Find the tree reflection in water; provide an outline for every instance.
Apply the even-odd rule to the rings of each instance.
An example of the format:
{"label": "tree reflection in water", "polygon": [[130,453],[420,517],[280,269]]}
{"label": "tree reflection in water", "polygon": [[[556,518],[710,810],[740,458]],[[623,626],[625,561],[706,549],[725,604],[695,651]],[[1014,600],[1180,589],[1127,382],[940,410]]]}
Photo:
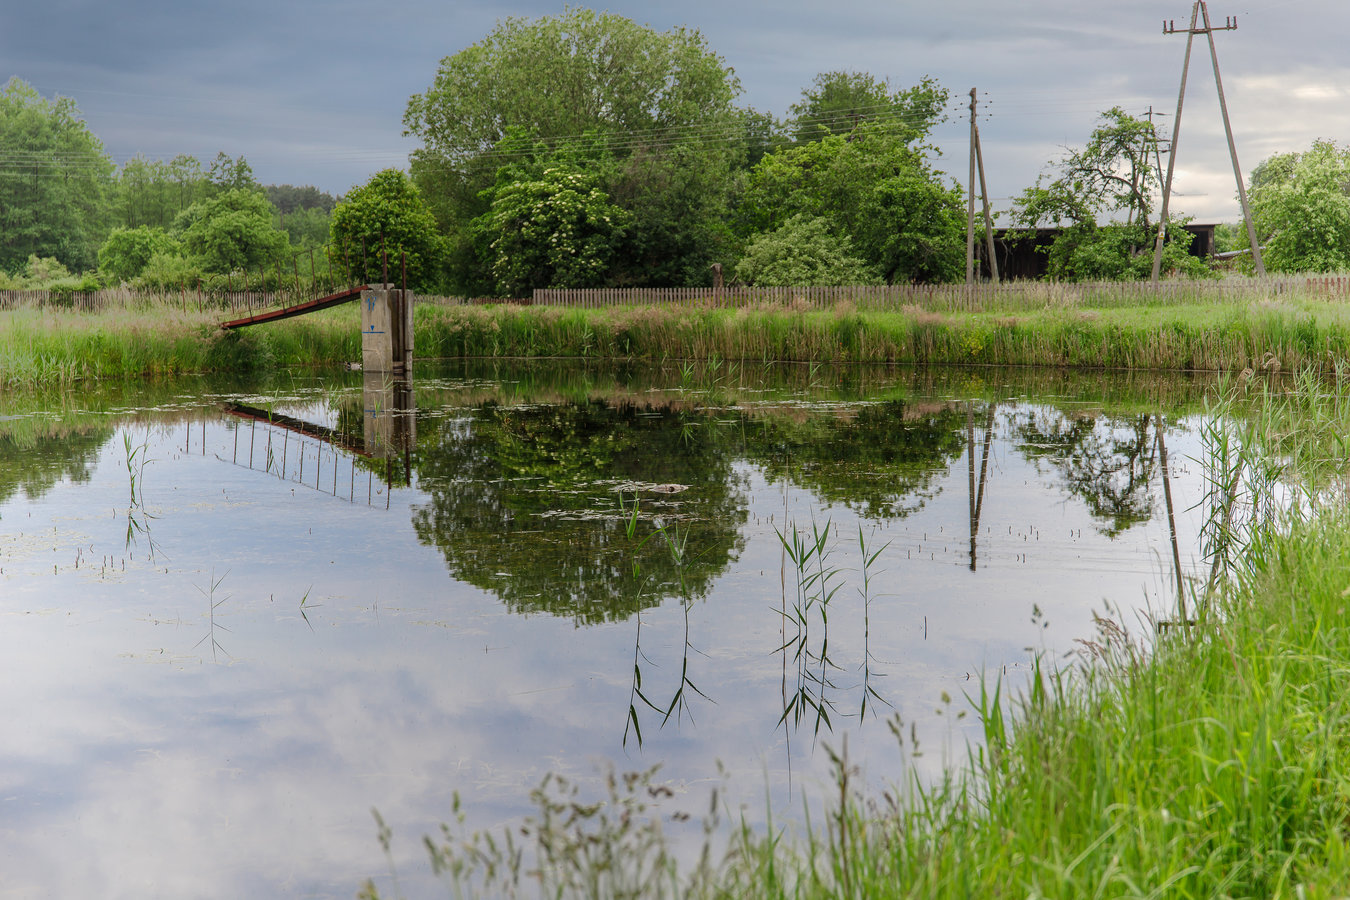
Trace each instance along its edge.
{"label": "tree reflection in water", "polygon": [[1012,418],[1011,425],[1018,450],[1030,461],[1048,463],[1060,472],[1068,491],[1083,500],[1091,516],[1099,522],[1098,530],[1110,538],[1153,518],[1155,499],[1152,488],[1158,469],[1156,446],[1149,433],[1153,418],[1148,414],[1114,417],[1101,415],[1074,416],[1050,407],[1021,408]]}
{"label": "tree reflection in water", "polygon": [[763,467],[767,475],[813,491],[824,502],[843,506],[867,519],[901,518],[919,509],[935,493],[934,483],[946,474],[949,464],[964,451],[964,412],[954,404],[908,404],[900,399],[827,411],[808,411],[805,416],[780,414],[757,417],[746,430],[745,455]]}
{"label": "tree reflection in water", "polygon": [[[414,526],[422,542],[439,547],[453,576],[497,594],[513,612],[546,612],[574,619],[579,625],[623,619],[670,596],[702,597],[742,547],[747,504],[740,477],[733,471],[734,447],[706,412],[589,400],[548,406],[503,407],[489,402],[456,420],[440,420],[437,430],[422,425],[417,462],[419,485],[430,499],[414,510]],[[658,540],[637,544],[627,539],[620,492],[640,497],[640,515],[649,526],[678,526],[685,544],[682,563]]]}

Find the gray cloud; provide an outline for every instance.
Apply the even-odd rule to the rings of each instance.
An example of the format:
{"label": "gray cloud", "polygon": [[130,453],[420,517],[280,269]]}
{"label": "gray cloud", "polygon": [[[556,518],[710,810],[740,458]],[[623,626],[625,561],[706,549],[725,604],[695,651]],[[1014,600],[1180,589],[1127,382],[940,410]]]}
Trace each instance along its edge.
{"label": "gray cloud", "polygon": [[[45,93],[71,96],[119,163],[139,152],[160,159],[187,152],[209,161],[218,150],[245,155],[264,182],[310,183],[340,192],[387,165],[404,165],[413,143],[400,134],[406,99],[429,86],[441,59],[481,39],[501,17],[556,14],[558,5],[530,0],[508,4],[395,0],[377,7],[349,2],[230,0],[203,6],[145,0],[109,5],[78,1],[23,5],[7,12],[0,47],[10,71]],[[620,0],[607,8],[658,28],[698,28],[741,78],[744,103],[782,116],[817,72],[842,68],[868,71],[902,86],[930,74],[952,90],[957,111],[972,84],[990,101],[981,130],[993,196],[1007,197],[1026,187],[1065,144],[1082,144],[1100,111],[1118,104],[1139,115],[1151,105],[1171,122],[1186,38],[1160,33],[1164,18],[1186,26],[1191,6],[1177,0],[1086,7],[1063,0],[1021,5],[978,0],[942,4],[843,0],[828,5],[791,0],[769,8],[745,3],[642,3]],[[1212,5],[1212,20],[1238,15],[1239,29],[1216,36],[1231,114],[1245,172],[1273,152],[1300,149],[1316,138],[1345,135],[1343,54],[1338,44],[1350,11],[1327,0]],[[1200,218],[1234,218],[1237,213],[1232,176],[1218,115],[1207,43],[1196,40],[1178,166],[1179,206]],[[967,127],[959,115],[934,135],[953,174],[964,180]]]}

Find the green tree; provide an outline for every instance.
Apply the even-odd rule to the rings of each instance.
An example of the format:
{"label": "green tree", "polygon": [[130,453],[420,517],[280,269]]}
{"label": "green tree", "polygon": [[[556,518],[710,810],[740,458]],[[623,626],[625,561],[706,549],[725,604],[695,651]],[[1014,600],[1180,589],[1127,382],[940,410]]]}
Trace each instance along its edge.
{"label": "green tree", "polygon": [[[1100,122],[1082,149],[1070,149],[1055,165],[1059,174],[1053,178],[1042,177],[1013,202],[1012,223],[1027,236],[1038,227],[1056,227],[1062,231],[1047,250],[1050,277],[1065,280],[1131,280],[1150,276],[1156,228],[1151,222],[1155,195],[1161,195],[1161,177],[1158,167],[1156,135],[1151,122],[1131,116],[1118,106],[1100,114]],[[1203,262],[1188,255],[1191,235],[1174,222],[1169,222],[1164,249],[1164,270],[1196,277],[1209,272]]]}
{"label": "green tree", "polygon": [[186,250],[197,260],[202,270],[208,273],[222,274],[239,270],[252,270],[274,264],[288,246],[286,235],[273,226],[275,211],[260,191],[245,188],[227,191],[190,207],[175,220],[175,228],[181,231],[181,240]]}
{"label": "green tree", "polygon": [[412,174],[450,240],[456,290],[471,292],[492,286],[477,280],[483,252],[471,222],[488,211],[500,168],[529,161],[541,172],[572,145],[586,144],[595,160],[585,170],[598,178],[597,187],[633,215],[626,245],[613,267],[615,283],[677,283],[706,278],[718,244],[717,223],[723,215],[732,186],[732,164],[746,153],[745,143],[734,138],[746,128],[732,102],[740,88],[733,72],[696,31],[680,28],[660,33],[617,15],[570,7],[562,15],[535,19],[506,18],[480,42],[443,60],[432,87],[410,99],[404,118],[405,130],[423,143],[412,155]]}
{"label": "green tree", "polygon": [[442,243],[434,219],[420,192],[404,172],[387,168],[374,175],[365,185],[353,189],[334,209],[331,220],[331,238],[337,249],[350,264],[356,277],[369,281],[379,281],[385,272],[381,252],[387,253],[389,278],[395,282],[401,277],[402,254],[407,253],[407,274],[410,288],[423,291],[439,288],[443,257]]}
{"label": "green tree", "polygon": [[66,97],[49,101],[23,81],[13,77],[0,92],[0,268],[13,273],[32,255],[55,257],[72,270],[93,269],[108,221],[108,197],[115,167],[99,141],[82,121],[74,102]]}
{"label": "green tree", "polygon": [[776,230],[758,235],[750,241],[735,268],[736,279],[749,284],[772,286],[854,285],[880,283],[880,277],[869,265],[855,255],[851,240],[845,235],[833,233],[828,220],[797,215],[791,218]]}
{"label": "green tree", "polygon": [[301,208],[288,213],[278,212],[277,226],[286,233],[292,246],[300,249],[317,248],[328,243],[331,230],[331,213],[321,208]]}
{"label": "green tree", "polygon": [[115,283],[128,282],[140,275],[156,253],[177,254],[180,249],[178,242],[161,228],[142,225],[135,228],[114,228],[99,251],[99,269]]}
{"label": "green tree", "polygon": [[182,208],[179,204],[169,165],[159,160],[149,160],[141,154],[124,163],[118,175],[114,196],[114,216],[123,228],[134,228],[148,226],[167,228]]}
{"label": "green tree", "polygon": [[923,146],[910,146],[906,137],[879,123],[862,123],[849,136],[835,135],[768,155],[752,171],[735,217],[738,231],[745,239],[780,228],[797,213],[827,221],[835,233],[848,236],[857,256],[889,283],[950,281],[963,273],[964,226],[960,189],[943,185],[939,174],[930,166]]}
{"label": "green tree", "polygon": [[520,298],[536,287],[581,288],[604,285],[610,264],[620,244],[628,218],[627,212],[613,205],[606,194],[596,186],[594,179],[580,172],[559,166],[546,169],[537,179],[514,180],[504,170],[502,182],[492,191],[491,208],[474,222],[488,251],[488,259],[498,295]]}
{"label": "green tree", "polygon": [[243,156],[232,158],[221,150],[213,161],[207,174],[207,178],[213,192],[222,193],[241,190],[256,191],[263,190],[254,176],[251,167]]}
{"label": "green tree", "polygon": [[1250,206],[1267,268],[1275,272],[1315,271],[1326,272],[1350,269],[1350,149],[1328,141],[1316,141],[1306,152],[1275,155],[1257,166],[1251,175]]}
{"label": "green tree", "polygon": [[949,98],[948,91],[931,78],[926,77],[913,87],[894,91],[887,80],[878,80],[866,72],[832,71],[817,75],[811,86],[803,90],[803,99],[791,107],[793,138],[800,143],[819,140],[829,135],[847,134],[866,121],[887,125],[907,140],[913,141],[926,136],[934,126],[945,119],[943,109]]}
{"label": "green tree", "polygon": [[209,192],[209,182],[198,160],[191,155],[181,154],[176,156],[168,163],[169,177],[176,193],[177,209],[180,213],[198,201],[206,198]]}
{"label": "green tree", "polygon": [[213,190],[200,164],[193,156],[180,155],[167,162],[149,159],[139,154],[122,165],[117,177],[112,200],[114,218],[124,228],[134,228],[144,225],[168,229],[178,215],[194,203],[207,197]]}
{"label": "green tree", "polygon": [[300,186],[282,184],[280,185],[267,185],[264,190],[269,200],[283,216],[302,210],[318,209],[331,214],[339,199],[311,185]]}

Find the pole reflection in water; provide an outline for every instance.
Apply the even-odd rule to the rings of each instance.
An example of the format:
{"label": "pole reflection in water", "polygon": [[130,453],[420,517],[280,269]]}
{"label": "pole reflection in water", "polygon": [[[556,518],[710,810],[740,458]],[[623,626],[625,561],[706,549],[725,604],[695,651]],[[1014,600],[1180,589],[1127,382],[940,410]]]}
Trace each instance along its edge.
{"label": "pole reflection in water", "polygon": [[970,571],[977,571],[977,537],[981,515],[997,405],[996,401],[988,405],[984,431],[984,437],[979,470],[978,489],[976,485],[974,453],[974,422],[973,403],[967,402],[967,433],[968,465],[970,488]]}

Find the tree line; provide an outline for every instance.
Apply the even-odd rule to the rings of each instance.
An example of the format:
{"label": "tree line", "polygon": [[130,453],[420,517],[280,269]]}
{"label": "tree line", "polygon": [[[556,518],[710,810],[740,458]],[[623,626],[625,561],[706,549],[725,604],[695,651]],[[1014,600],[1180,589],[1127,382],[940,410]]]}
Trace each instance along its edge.
{"label": "tree line", "polygon": [[[407,101],[404,132],[420,141],[407,171],[385,170],[339,199],[310,187],[259,185],[245,159],[220,154],[206,166],[189,155],[162,162],[137,156],[117,168],[68,98],[48,100],[15,78],[0,93],[0,287],[64,276],[157,289],[259,268],[278,255],[325,244],[379,246],[407,254],[410,279],[418,290],[474,296],[523,296],[534,288],[707,286],[719,279],[764,285],[931,283],[962,278],[965,248],[965,191],[936,168],[931,132],[947,115],[949,92],[930,77],[904,88],[864,72],[834,71],[818,74],[783,119],[737,103],[742,89],[733,68],[693,29],[654,30],[617,15],[570,7],[559,16],[504,19],[479,42],[442,60],[430,87]],[[1113,107],[1081,148],[1068,150],[1008,210],[1015,228],[1056,227],[1059,237],[1046,248],[1050,277],[1068,280],[1144,278],[1151,264],[1161,172],[1152,124]],[[1321,141],[1306,152],[1273,156],[1252,172],[1252,214],[1274,272],[1350,267],[1350,151]],[[1170,225],[1165,262],[1172,273],[1199,276],[1208,270],[1185,252],[1190,236]]]}

